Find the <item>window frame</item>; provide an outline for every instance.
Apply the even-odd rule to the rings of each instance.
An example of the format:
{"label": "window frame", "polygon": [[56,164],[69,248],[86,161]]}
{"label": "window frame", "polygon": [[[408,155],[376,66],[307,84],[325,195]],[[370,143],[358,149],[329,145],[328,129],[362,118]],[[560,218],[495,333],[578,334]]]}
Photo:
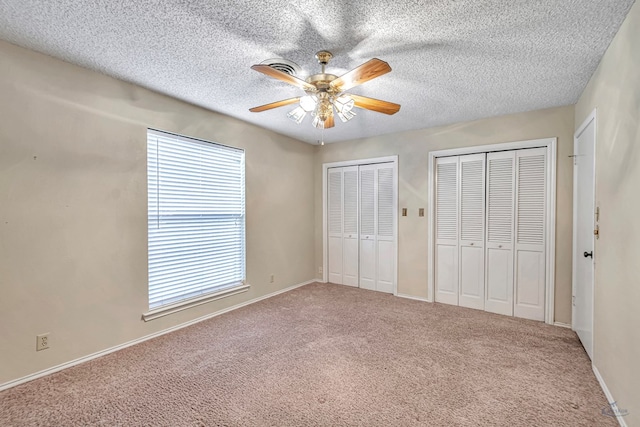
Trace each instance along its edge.
{"label": "window frame", "polygon": [[[245,179],[246,175],[245,150],[240,148],[223,145],[218,143],[149,128],[147,132],[146,150],[147,154],[146,166],[147,170],[147,258],[147,303],[148,311],[142,314],[142,318],[145,322],[209,302],[248,291],[250,287],[246,282],[246,183]],[[151,307],[150,303],[151,291],[150,265],[149,261],[150,253],[150,244],[151,231],[150,227],[152,212],[150,208],[151,180],[159,178],[160,174],[159,169],[156,169],[155,174],[151,174],[149,155],[155,137],[156,151],[159,143],[158,138],[174,139],[179,143],[205,144],[206,147],[217,146],[222,150],[231,150],[241,153],[241,164],[240,168],[242,187],[241,203],[242,233],[241,243],[242,247],[242,281],[227,285],[221,285],[203,293]],[[161,216],[158,212],[155,216]]]}

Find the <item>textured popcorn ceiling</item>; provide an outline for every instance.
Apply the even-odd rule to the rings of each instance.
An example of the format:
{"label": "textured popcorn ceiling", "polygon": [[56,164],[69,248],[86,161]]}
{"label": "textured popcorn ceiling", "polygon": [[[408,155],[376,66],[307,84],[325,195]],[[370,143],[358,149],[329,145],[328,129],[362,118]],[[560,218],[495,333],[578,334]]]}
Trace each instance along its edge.
{"label": "textured popcorn ceiling", "polygon": [[314,144],[321,134],[312,127],[308,116],[300,126],[285,117],[292,105],[260,113],[249,113],[250,107],[301,95],[302,91],[249,69],[250,65],[279,56],[300,64],[302,78],[320,71],[314,55],[319,49],[331,50],[335,56],[326,71],[339,75],[375,56],[388,62],[394,71],[356,88],[351,92],[402,104],[400,112],[393,116],[357,109],[358,116],[345,125],[337,119],[335,128],[324,131],[324,141],[330,142],[429,127],[492,116],[575,103],[634,0],[425,0],[421,1],[359,0],[344,1],[266,0],[260,1],[170,0],[0,0],[0,38],[113,76]]}

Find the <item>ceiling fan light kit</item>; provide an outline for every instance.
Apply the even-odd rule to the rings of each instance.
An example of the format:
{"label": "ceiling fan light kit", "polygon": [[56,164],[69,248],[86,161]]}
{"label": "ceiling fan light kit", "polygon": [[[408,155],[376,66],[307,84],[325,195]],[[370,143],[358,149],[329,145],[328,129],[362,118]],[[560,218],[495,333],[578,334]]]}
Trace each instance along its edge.
{"label": "ceiling fan light kit", "polygon": [[331,52],[323,50],[316,53],[316,58],[321,66],[321,73],[309,76],[306,80],[302,80],[277,68],[264,63],[252,66],[251,68],[266,75],[303,89],[307,95],[296,98],[292,98],[252,108],[250,112],[260,112],[279,107],[296,103],[300,104],[286,115],[299,125],[309,112],[313,118],[312,125],[317,128],[324,129],[335,127],[334,116],[338,116],[342,122],[347,122],[356,116],[355,107],[391,115],[399,111],[401,105],[389,102],[347,93],[348,90],[391,71],[389,64],[377,58],[372,59],[340,77],[325,72],[325,68],[333,56]]}

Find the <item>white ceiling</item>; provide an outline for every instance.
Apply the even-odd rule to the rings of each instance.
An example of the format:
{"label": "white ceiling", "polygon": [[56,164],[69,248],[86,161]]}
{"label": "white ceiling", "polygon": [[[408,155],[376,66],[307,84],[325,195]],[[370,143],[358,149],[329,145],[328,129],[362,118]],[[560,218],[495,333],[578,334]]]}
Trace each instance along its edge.
{"label": "white ceiling", "polygon": [[336,120],[335,128],[324,131],[324,141],[334,142],[575,103],[635,0],[417,0],[411,1],[365,0],[246,0],[232,1],[210,0],[0,0],[0,38],[104,73],[313,144],[321,137],[308,118],[299,126],[285,117],[293,105],[259,113],[249,113],[248,108],[303,94],[301,90],[252,71],[249,66],[270,58],[282,57],[300,64],[302,78],[320,71],[313,54],[327,48],[336,55],[326,70],[338,76],[375,56],[389,63],[394,71],[356,88],[350,92],[402,104],[400,112],[393,116],[357,109],[358,116],[346,124]]}

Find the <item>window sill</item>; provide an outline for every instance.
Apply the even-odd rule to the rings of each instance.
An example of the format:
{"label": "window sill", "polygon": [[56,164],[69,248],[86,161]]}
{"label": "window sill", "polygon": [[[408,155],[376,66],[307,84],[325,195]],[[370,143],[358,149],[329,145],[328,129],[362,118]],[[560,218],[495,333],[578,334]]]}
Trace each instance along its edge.
{"label": "window sill", "polygon": [[248,291],[251,286],[243,282],[235,286],[226,288],[222,290],[213,293],[209,293],[205,295],[165,306],[159,307],[142,314],[142,319],[146,322],[190,308],[212,301],[235,295]]}

